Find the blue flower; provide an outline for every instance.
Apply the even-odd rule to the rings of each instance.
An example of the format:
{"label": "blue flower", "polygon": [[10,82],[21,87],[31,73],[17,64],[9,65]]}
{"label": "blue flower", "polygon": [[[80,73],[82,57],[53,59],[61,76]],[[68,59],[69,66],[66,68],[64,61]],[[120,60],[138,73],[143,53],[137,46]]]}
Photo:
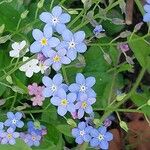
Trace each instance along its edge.
{"label": "blue flower", "polygon": [[52,9],[52,13],[47,12],[43,12],[40,16],[40,20],[41,20],[47,24],[50,24],[53,28],[54,29],[59,33],[60,33],[61,35],[62,31],[66,30],[66,26],[65,24],[69,22],[71,18],[69,14],[65,13],[62,12],[62,8],[60,6],[56,6]]}
{"label": "blue flower", "polygon": [[0,122],[0,131],[3,130],[4,127],[4,123],[2,122]]}
{"label": "blue flower", "polygon": [[84,112],[88,113],[86,114],[91,114],[93,111],[92,106],[90,106],[96,102],[96,99],[94,98],[89,98],[86,94],[82,94],[79,99],[75,106],[76,106],[76,108],[78,111],[78,118],[80,119],[84,116]]}
{"label": "blue flower", "polygon": [[92,87],[95,83],[96,82],[94,77],[89,77],[85,79],[84,75],[80,73],[77,73],[76,78],[76,83],[74,83],[69,86],[69,90],[72,92],[77,92],[75,93],[79,94],[79,96],[82,94],[87,94],[88,97],[92,97],[92,98],[96,97],[96,94],[92,88]]}
{"label": "blue flower", "polygon": [[62,41],[59,45],[60,48],[67,48],[68,52],[67,50],[67,56],[72,60],[74,60],[77,56],[77,52],[82,53],[84,53],[87,49],[87,47],[84,41],[85,39],[85,35],[84,31],[79,31],[73,34],[70,30],[65,30],[62,34],[62,36],[64,41]]}
{"label": "blue flower", "polygon": [[8,118],[4,123],[4,125],[10,127],[14,129],[16,129],[16,127],[21,128],[25,125],[24,124],[21,120],[22,116],[22,113],[18,112],[14,114],[12,112],[8,112],[7,114],[7,118]]}
{"label": "blue flower", "polygon": [[26,144],[31,147],[32,146],[39,146],[40,144],[41,136],[36,134],[37,133],[32,132],[32,133],[24,135],[23,139]]}
{"label": "blue flower", "polygon": [[38,135],[42,136],[42,131],[46,129],[46,127],[42,125],[35,125],[37,124],[32,121],[30,121],[27,123],[28,129],[28,133],[32,134],[30,133],[36,133]]}
{"label": "blue flower", "polygon": [[98,37],[99,36],[101,32],[105,31],[102,26],[103,25],[98,25],[94,28],[93,32],[96,37]]}
{"label": "blue flower", "polygon": [[0,136],[2,139],[1,140],[1,144],[5,144],[10,143],[8,144],[14,145],[16,143],[15,139],[19,137],[19,133],[18,132],[14,132],[14,129],[13,128],[9,128],[8,127],[7,132],[0,132]]}
{"label": "blue flower", "polygon": [[144,22],[150,22],[150,0],[147,0],[147,4],[144,5],[144,9],[146,13],[144,14],[143,19]]}
{"label": "blue flower", "polygon": [[49,78],[48,76],[44,76],[42,79],[42,81],[45,86],[44,91],[43,89],[43,93],[42,91],[44,97],[50,97],[56,95],[59,89],[62,88],[66,90],[68,90],[68,88],[66,84],[62,84],[63,80],[63,78],[61,74],[57,74],[52,78],[54,79]]}
{"label": "blue flower", "polygon": [[75,141],[76,143],[81,144],[84,142],[89,142],[91,139],[90,133],[93,128],[90,126],[88,126],[85,122],[81,122],[79,123],[77,128],[73,128],[72,130],[72,134],[75,139],[76,137]]}
{"label": "blue flower", "polygon": [[53,50],[48,51],[47,53],[47,57],[50,57],[43,63],[47,66],[51,66],[52,64],[52,68],[56,71],[59,71],[61,69],[62,65],[63,64],[67,64],[71,63],[71,60],[67,57],[65,56],[67,52],[66,49],[63,48],[63,49],[58,50],[57,52]]}
{"label": "blue flower", "polygon": [[90,133],[92,137],[92,140],[91,138],[90,143],[91,147],[103,149],[108,149],[109,147],[109,143],[107,143],[113,139],[113,137],[112,133],[108,132],[107,133],[107,128],[103,126],[102,126],[97,129],[95,129],[93,128]]}
{"label": "blue flower", "polygon": [[75,112],[75,107],[74,103],[76,99],[77,98],[75,93],[70,93],[67,95],[65,91],[66,90],[60,89],[57,94],[58,95],[51,98],[51,103],[56,106],[58,106],[58,107],[57,111],[60,116],[64,116],[67,112],[67,111],[71,112]]}
{"label": "blue flower", "polygon": [[34,29],[32,33],[33,37],[35,40],[35,41],[32,45],[31,43],[30,50],[32,53],[36,53],[43,52],[44,55],[44,52],[49,50],[53,47],[56,47],[60,42],[58,38],[54,37],[52,37],[52,29],[51,25],[47,24],[47,26],[46,24],[43,30],[43,32],[38,29]]}

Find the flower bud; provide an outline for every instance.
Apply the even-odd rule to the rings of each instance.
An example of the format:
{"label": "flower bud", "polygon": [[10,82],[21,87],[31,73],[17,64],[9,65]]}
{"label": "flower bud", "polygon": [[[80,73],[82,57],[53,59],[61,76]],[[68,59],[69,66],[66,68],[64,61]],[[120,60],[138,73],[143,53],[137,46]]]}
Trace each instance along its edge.
{"label": "flower bud", "polygon": [[7,42],[11,37],[11,35],[8,35],[0,37],[0,44]]}
{"label": "flower bud", "polygon": [[126,95],[127,94],[123,93],[118,95],[117,94],[116,100],[118,101],[122,101]]}
{"label": "flower bud", "polygon": [[106,60],[109,65],[110,63],[111,65],[112,61],[110,57],[109,54],[105,53],[104,52],[103,56],[105,60]]}
{"label": "flower bud", "polygon": [[120,34],[121,39],[122,38],[126,38],[131,35],[131,32],[129,31],[125,31],[121,33]]}
{"label": "flower bud", "polygon": [[72,119],[67,119],[67,123],[73,127],[76,127],[77,126],[75,121]]}
{"label": "flower bud", "polygon": [[45,0],[40,0],[37,5],[37,6],[39,9],[43,7],[44,1]]}
{"label": "flower bud", "polygon": [[2,34],[5,28],[5,24],[2,24],[0,27],[0,34]]}
{"label": "flower bud", "polygon": [[39,121],[37,119],[34,123],[34,125],[36,128],[40,128],[41,126]]}
{"label": "flower bud", "polygon": [[121,121],[120,121],[119,125],[121,125],[119,126],[127,132],[128,131],[128,127],[126,123],[127,122]]}
{"label": "flower bud", "polygon": [[30,11],[26,10],[21,14],[21,19],[25,19],[27,16],[29,12]]}
{"label": "flower bud", "polygon": [[150,98],[147,102],[147,105],[150,106]]}
{"label": "flower bud", "polygon": [[10,83],[11,84],[13,84],[12,78],[9,74],[6,78],[6,81]]}

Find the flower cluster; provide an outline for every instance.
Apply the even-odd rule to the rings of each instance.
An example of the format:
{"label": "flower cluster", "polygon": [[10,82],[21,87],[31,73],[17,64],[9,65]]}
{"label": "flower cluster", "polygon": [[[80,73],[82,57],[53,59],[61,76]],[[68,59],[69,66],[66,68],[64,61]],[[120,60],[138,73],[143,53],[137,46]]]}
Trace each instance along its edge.
{"label": "flower cluster", "polygon": [[38,121],[36,122],[29,121],[27,124],[28,128],[27,132],[24,132],[20,133],[20,137],[27,145],[31,147],[32,146],[38,146],[40,145],[40,141],[41,141],[43,136],[46,134],[47,134],[46,127],[42,125],[40,125],[40,123]]}
{"label": "flower cluster", "polygon": [[41,106],[42,106],[43,102],[45,99],[42,94],[42,92],[44,88],[43,86],[38,86],[37,83],[33,83],[32,85],[28,85],[28,89],[30,97],[31,96],[35,96],[31,98],[32,104],[34,106],[38,106],[36,105]]}
{"label": "flower cluster", "polygon": [[146,22],[150,22],[150,0],[147,0],[147,4],[144,5],[144,9],[146,13],[144,14],[143,21]]}
{"label": "flower cluster", "polygon": [[80,122],[77,127],[72,129],[72,134],[75,139],[76,143],[81,144],[84,142],[86,142],[90,143],[90,146],[94,148],[107,149],[109,148],[109,143],[107,143],[113,139],[113,137],[112,133],[108,132],[107,133],[107,128],[103,126],[102,126],[97,129],[89,125],[85,122]]}
{"label": "flower cluster", "polygon": [[80,119],[83,117],[85,112],[90,115],[93,111],[92,106],[90,106],[96,102],[96,94],[92,88],[92,87],[95,83],[95,79],[96,78],[92,77],[85,78],[83,74],[79,73],[76,76],[76,83],[74,83],[68,86],[65,84],[63,84],[63,78],[61,74],[56,74],[52,79],[46,76],[44,76],[42,80],[45,87],[43,91],[43,96],[46,97],[51,97],[51,100],[50,100],[52,104],[58,107],[57,111],[59,115],[63,116],[68,112],[73,113],[71,114],[76,114],[77,118]]}
{"label": "flower cluster", "polygon": [[18,128],[22,128],[24,125],[25,124],[21,121],[22,115],[22,113],[18,112],[14,114],[12,112],[8,112],[7,115],[7,120],[3,123],[4,122],[0,122],[0,143],[3,144],[9,144],[14,145],[16,143],[15,139],[18,138],[19,138],[20,134],[21,133],[14,131]]}

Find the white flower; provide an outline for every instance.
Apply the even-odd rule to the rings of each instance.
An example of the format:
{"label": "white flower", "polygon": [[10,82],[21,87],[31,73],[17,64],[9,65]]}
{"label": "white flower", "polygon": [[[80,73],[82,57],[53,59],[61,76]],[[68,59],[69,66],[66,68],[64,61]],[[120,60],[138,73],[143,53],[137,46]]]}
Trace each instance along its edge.
{"label": "white flower", "polygon": [[44,73],[44,72],[50,67],[44,64],[44,63],[40,61],[39,64],[40,70],[43,75]]}
{"label": "white flower", "polygon": [[[33,73],[38,73],[40,71],[40,67],[38,66],[38,62],[39,63],[37,59],[33,59],[31,60],[25,64],[20,67],[19,70],[25,72],[25,75],[28,77],[32,77]],[[29,57],[23,57],[23,62],[29,59]]]}
{"label": "white flower", "polygon": [[[10,57],[19,58],[20,56],[21,50],[22,52],[25,47],[27,43],[25,42],[27,41],[23,41],[19,43],[18,42],[14,42],[12,45],[13,51],[12,49],[9,53]],[[28,47],[25,51],[24,49],[24,54],[28,52],[29,51]]]}

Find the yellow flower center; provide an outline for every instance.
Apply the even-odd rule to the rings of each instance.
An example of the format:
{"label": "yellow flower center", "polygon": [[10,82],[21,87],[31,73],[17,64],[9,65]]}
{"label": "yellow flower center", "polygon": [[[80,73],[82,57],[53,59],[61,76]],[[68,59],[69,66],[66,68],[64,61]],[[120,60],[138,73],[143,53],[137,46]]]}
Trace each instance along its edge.
{"label": "yellow flower center", "polygon": [[103,135],[101,134],[99,134],[98,138],[100,141],[104,139]]}
{"label": "yellow flower center", "polygon": [[87,102],[85,100],[83,103],[82,101],[82,106],[81,107],[85,109],[87,106]]}
{"label": "yellow flower center", "polygon": [[66,99],[62,99],[61,101],[61,105],[64,106],[66,106],[68,102]]}
{"label": "yellow flower center", "polygon": [[60,58],[57,54],[54,58],[53,56],[53,61],[55,62],[59,62],[60,60]]}
{"label": "yellow flower center", "polygon": [[10,139],[12,138],[12,134],[8,134],[7,136],[9,140]]}
{"label": "yellow flower center", "polygon": [[43,46],[47,45],[48,42],[46,38],[42,38],[41,43]]}

